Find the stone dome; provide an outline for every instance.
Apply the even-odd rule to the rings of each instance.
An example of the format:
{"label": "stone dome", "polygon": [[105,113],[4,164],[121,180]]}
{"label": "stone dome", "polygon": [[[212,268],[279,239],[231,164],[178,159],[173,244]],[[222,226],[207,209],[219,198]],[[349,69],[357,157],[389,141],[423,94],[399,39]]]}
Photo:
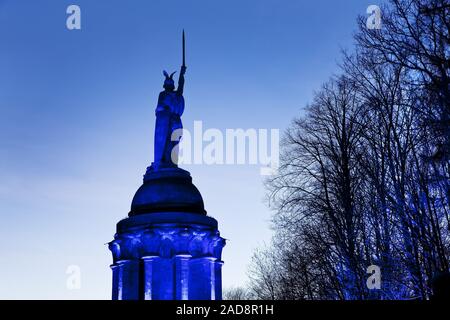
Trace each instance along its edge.
{"label": "stone dome", "polygon": [[144,183],[137,191],[132,201],[131,209],[129,216],[149,213],[162,212],[185,212],[206,215],[202,197],[198,189],[194,186],[189,172],[176,167],[153,170],[152,167],[149,167],[144,177]]}

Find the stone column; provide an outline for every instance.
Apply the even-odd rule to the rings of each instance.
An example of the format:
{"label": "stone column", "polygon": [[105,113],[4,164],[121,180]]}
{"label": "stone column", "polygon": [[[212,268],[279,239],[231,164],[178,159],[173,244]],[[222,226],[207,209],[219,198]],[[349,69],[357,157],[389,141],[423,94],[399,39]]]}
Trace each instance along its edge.
{"label": "stone column", "polygon": [[200,257],[198,258],[193,258],[190,262],[190,270],[189,277],[190,281],[189,292],[189,300],[215,300],[215,282],[214,262],[215,258],[211,257]]}
{"label": "stone column", "polygon": [[214,289],[215,293],[215,297],[214,300],[222,300],[222,276],[221,272],[223,263],[224,262],[216,259],[214,262],[215,283],[215,287]]}
{"label": "stone column", "polygon": [[160,258],[156,259],[152,265],[152,300],[173,300],[175,295],[174,294],[174,264],[172,258]]}
{"label": "stone column", "polygon": [[112,300],[139,300],[139,260],[121,260],[112,265],[111,267],[113,271],[113,293]]}
{"label": "stone column", "polygon": [[154,284],[153,277],[154,279],[154,270],[157,270],[157,265],[159,258],[158,256],[144,256],[143,258],[142,256],[143,266],[143,280],[144,300],[153,300],[155,295],[153,286]]}
{"label": "stone column", "polygon": [[210,300],[217,300],[216,293],[217,282],[216,275],[216,264],[215,262],[217,259],[213,257],[212,257],[203,258],[208,262],[208,268],[205,272],[205,276],[208,278],[209,275],[208,283],[210,291]]}
{"label": "stone column", "polygon": [[119,282],[119,266],[115,264],[113,264],[109,266],[112,270],[112,275],[113,273],[112,280],[112,300],[118,300],[120,287]]}
{"label": "stone column", "polygon": [[189,262],[192,256],[188,255],[180,255],[182,254],[174,256],[175,264],[175,287],[176,285],[175,292],[175,300],[189,300]]}

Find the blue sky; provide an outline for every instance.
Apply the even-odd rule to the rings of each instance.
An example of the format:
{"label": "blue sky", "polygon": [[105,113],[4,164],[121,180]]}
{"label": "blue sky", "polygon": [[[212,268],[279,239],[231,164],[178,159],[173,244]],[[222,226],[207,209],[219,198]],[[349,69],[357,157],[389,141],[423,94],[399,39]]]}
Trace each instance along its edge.
{"label": "blue sky", "polygon": [[[142,182],[142,175],[153,159],[154,111],[163,80],[162,70],[177,71],[181,63],[180,36],[184,27],[187,37],[187,70],[185,91],[186,107],[183,122],[187,129],[192,128],[194,120],[202,120],[204,128],[247,128],[286,129],[290,122],[311,99],[313,92],[337,70],[341,48],[351,49],[357,15],[364,15],[368,5],[377,3],[361,0],[334,1],[330,0],[301,1],[287,0],[210,1],[206,0],[163,1],[87,0],[0,0],[0,299],[109,299],[111,295],[111,255],[105,244],[113,238],[116,223],[127,215],[133,195]],[[207,213],[217,218],[222,236],[229,240],[224,252],[223,285],[227,287],[244,284],[247,280],[246,272],[253,250],[271,239],[269,224],[271,212],[263,201],[265,192],[257,164],[224,166],[191,165],[186,167],[203,196]],[[81,7],[82,29],[69,31],[66,27],[66,9],[71,3]],[[66,267],[77,264],[81,269],[81,290],[66,289]]]}

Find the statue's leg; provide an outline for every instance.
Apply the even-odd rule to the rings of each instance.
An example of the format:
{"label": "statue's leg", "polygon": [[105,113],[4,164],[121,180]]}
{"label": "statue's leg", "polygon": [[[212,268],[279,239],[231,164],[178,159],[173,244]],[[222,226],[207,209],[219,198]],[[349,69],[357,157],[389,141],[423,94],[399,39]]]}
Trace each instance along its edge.
{"label": "statue's leg", "polygon": [[154,160],[155,164],[166,163],[168,159],[165,157],[166,153],[166,149],[170,147],[169,143],[170,143],[170,111],[160,111],[156,113],[155,137],[154,150],[154,156],[155,154]]}

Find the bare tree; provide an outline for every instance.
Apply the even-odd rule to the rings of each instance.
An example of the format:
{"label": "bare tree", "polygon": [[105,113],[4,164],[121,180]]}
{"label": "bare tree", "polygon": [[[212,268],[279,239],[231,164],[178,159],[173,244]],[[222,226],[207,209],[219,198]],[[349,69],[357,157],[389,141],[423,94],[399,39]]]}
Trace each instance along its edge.
{"label": "bare tree", "polygon": [[[361,16],[354,53],[344,55],[341,76],[332,78],[316,94],[302,117],[295,120],[284,136],[279,174],[267,182],[270,206],[275,209],[272,223],[275,234],[271,246],[255,253],[250,271],[250,290],[258,299],[430,299],[436,275],[448,274],[450,250],[449,187],[450,176],[449,143],[450,11],[449,2],[444,0],[391,0],[383,8],[383,30],[368,30]],[[383,284],[380,291],[369,291],[365,284],[367,267],[372,264],[380,265],[383,273]]]}
{"label": "bare tree", "polygon": [[226,300],[247,300],[251,299],[251,298],[250,294],[246,288],[242,287],[231,287],[226,289],[225,289],[223,293],[223,299]]}
{"label": "bare tree", "polygon": [[[355,201],[359,196],[361,182],[357,156],[364,127],[358,120],[364,110],[361,106],[361,101],[351,81],[344,77],[330,81],[317,93],[312,104],[306,110],[307,114],[304,118],[295,120],[292,126],[288,131],[283,142],[284,151],[281,160],[280,174],[267,183],[271,191],[270,196],[278,210],[278,214],[274,218],[274,224],[282,243],[284,239],[291,242],[290,248],[298,253],[299,241],[309,245],[312,239],[315,243],[309,252],[313,259],[320,260],[324,266],[331,266],[333,270],[323,270],[315,275],[316,269],[297,263],[295,268],[304,272],[303,276],[325,280],[324,275],[337,277],[329,287],[334,288],[332,295],[336,298],[363,298],[365,291],[362,280],[364,271],[359,265],[362,258],[358,230],[362,220],[362,206]],[[315,297],[311,287],[302,294],[309,298]],[[329,279],[320,285],[323,291],[330,291],[325,287],[330,285]],[[291,254],[286,263],[290,269],[295,256]],[[314,251],[318,248],[322,248],[320,256]],[[315,232],[321,232],[320,236],[316,236]]]}

